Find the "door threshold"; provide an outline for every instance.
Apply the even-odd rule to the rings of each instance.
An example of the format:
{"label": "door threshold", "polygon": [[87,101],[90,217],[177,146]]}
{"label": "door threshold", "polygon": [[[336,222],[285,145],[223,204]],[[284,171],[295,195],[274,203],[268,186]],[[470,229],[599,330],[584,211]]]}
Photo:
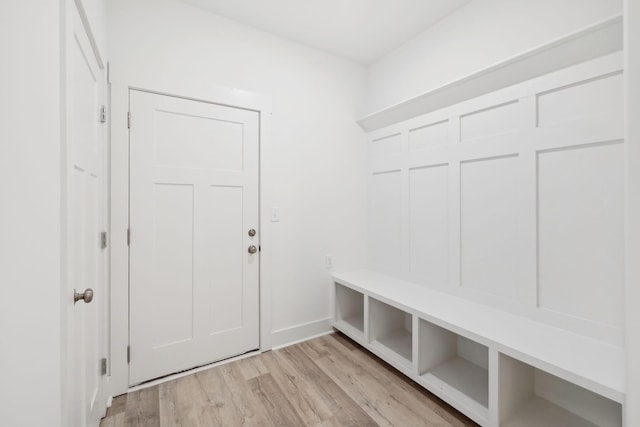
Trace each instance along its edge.
{"label": "door threshold", "polygon": [[128,388],[127,393],[129,393],[148,388],[177,379],[200,372],[226,364],[257,355],[261,354],[261,350],[255,350],[236,356],[232,357],[208,364],[172,374],[130,387]]}

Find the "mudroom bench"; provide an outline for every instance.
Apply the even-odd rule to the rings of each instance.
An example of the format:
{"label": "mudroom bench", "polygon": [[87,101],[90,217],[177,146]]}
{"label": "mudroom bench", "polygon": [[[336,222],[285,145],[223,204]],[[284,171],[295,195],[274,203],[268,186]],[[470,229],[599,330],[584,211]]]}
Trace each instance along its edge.
{"label": "mudroom bench", "polygon": [[579,427],[588,426],[621,427],[625,377],[623,348],[416,284],[367,270],[333,275],[333,326],[425,388],[451,405],[482,426],[503,427],[548,426]]}

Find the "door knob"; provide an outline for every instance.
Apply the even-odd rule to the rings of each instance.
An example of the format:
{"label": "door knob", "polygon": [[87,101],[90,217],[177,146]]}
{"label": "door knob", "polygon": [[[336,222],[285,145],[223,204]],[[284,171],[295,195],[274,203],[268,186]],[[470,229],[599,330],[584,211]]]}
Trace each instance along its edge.
{"label": "door knob", "polygon": [[251,229],[248,231],[248,235],[251,237],[254,237],[256,235],[256,231],[255,229]]}
{"label": "door knob", "polygon": [[83,293],[80,293],[75,290],[74,291],[74,303],[78,302],[78,301],[82,300],[86,303],[90,303],[93,299],[94,293],[92,289],[91,288],[87,288]]}
{"label": "door knob", "polygon": [[251,245],[250,247],[249,245],[248,252],[251,254],[255,254],[257,251],[257,247],[255,245]]}

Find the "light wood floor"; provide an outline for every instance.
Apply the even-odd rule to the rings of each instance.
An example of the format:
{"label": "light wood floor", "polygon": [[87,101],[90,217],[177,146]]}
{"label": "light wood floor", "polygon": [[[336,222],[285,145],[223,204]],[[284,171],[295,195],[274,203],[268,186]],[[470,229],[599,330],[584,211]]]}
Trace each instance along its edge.
{"label": "light wood floor", "polygon": [[424,426],[476,426],[474,423],[341,334],[331,334],[295,345],[226,364],[156,386],[117,397],[101,423],[101,427],[142,426],[174,426],[191,427],[231,426],[399,426],[403,427]]}

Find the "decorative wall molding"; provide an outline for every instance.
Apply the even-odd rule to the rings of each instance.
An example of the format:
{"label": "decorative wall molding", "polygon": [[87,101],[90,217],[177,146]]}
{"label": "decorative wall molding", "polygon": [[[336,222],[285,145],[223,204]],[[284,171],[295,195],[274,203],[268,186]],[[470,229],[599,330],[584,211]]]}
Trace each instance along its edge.
{"label": "decorative wall molding", "polygon": [[624,183],[623,71],[622,54],[617,52],[373,131],[369,135],[369,268],[385,274],[492,306],[586,336],[621,346],[623,337]]}

